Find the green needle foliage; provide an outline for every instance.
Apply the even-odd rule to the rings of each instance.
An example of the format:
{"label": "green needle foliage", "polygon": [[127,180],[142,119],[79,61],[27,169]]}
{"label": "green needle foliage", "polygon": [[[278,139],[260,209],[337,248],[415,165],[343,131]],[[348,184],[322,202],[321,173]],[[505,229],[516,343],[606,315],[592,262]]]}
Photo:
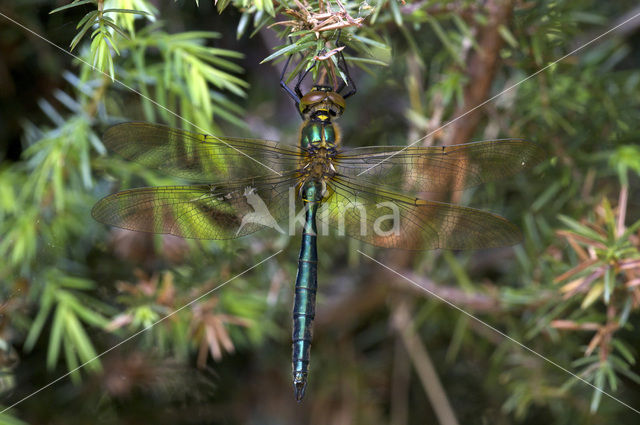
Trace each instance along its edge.
{"label": "green needle foliage", "polygon": [[81,322],[99,328],[105,327],[109,321],[95,310],[108,310],[101,303],[91,297],[83,296],[83,291],[94,289],[94,283],[88,280],[62,275],[59,271],[51,270],[46,278],[43,293],[40,298],[40,309],[29,331],[23,347],[28,351],[32,350],[44,327],[50,315],[53,317],[47,355],[47,367],[53,370],[58,360],[62,348],[65,352],[65,356],[69,369],[75,372],[71,375],[75,379],[79,379],[79,374],[75,369],[81,364],[87,363],[88,370],[98,371],[101,369],[100,362],[93,362],[97,354]]}
{"label": "green needle foliage", "polygon": [[[150,12],[119,8],[113,9],[104,7],[107,2],[100,0],[77,0],[67,5],[54,9],[51,13],[61,12],[70,8],[90,4],[95,5],[98,9],[87,13],[77,24],[78,32],[70,44],[71,51],[75,48],[85,36],[90,29],[94,29],[91,35],[91,65],[100,71],[108,73],[114,79],[114,68],[113,64],[112,51],[116,54],[120,54],[117,46],[114,41],[113,36],[115,34],[126,39],[129,35],[115,22],[118,22],[108,15],[111,13],[120,15],[129,14],[147,14]],[[123,25],[133,34],[133,19],[119,18]]]}
{"label": "green needle foliage", "polygon": [[[560,58],[637,12],[636,3],[566,0],[550,2],[470,1],[281,1],[153,2],[149,0],[94,0],[63,3],[40,0],[8,6],[4,12],[79,55],[79,62],[3,23],[0,36],[0,137],[13,143],[0,151],[0,393],[7,407],[71,370],[71,375],[0,416],[0,424],[56,423],[448,423],[431,401],[436,387],[459,423],[637,423],[636,413],[395,276],[386,274],[356,253],[363,251],[636,409],[640,406],[639,321],[640,296],[640,69],[637,19],[556,64]],[[108,229],[92,220],[89,209],[100,197],[123,188],[181,183],[107,152],[100,139],[106,127],[119,121],[144,120],[212,134],[247,135],[296,143],[297,112],[277,86],[283,61],[293,56],[286,80],[291,81],[315,64],[310,79],[339,75],[336,53],[342,48],[358,88],[340,121],[345,146],[447,144],[506,137],[523,137],[542,144],[550,158],[530,173],[454,196],[456,202],[493,209],[515,221],[525,234],[522,245],[474,253],[450,252],[387,253],[346,239],[320,238],[319,302],[309,392],[303,405],[294,405],[289,382],[291,292],[299,240],[270,232],[228,242],[194,241]],[[282,248],[283,253],[248,274],[236,275]],[[138,333],[135,337],[98,359],[97,355]],[[500,92],[500,96],[472,112],[466,113]],[[211,289],[213,293],[176,312]]]}
{"label": "green needle foliage", "polygon": [[[242,67],[230,61],[243,57],[239,52],[204,46],[207,41],[220,37],[216,32],[191,31],[170,35],[151,19],[135,34],[133,16],[146,16],[156,10],[148,2],[114,1],[77,1],[52,11],[63,13],[74,7],[98,7],[85,15],[77,24],[79,31],[71,43],[71,49],[80,49],[83,60],[78,73],[64,72],[70,90],[57,89],[53,94],[58,107],[43,99],[38,102],[42,113],[50,122],[39,126],[24,120],[24,148],[21,161],[0,170],[3,181],[12,181],[11,185],[2,185],[0,237],[0,252],[6,260],[0,267],[0,274],[8,290],[17,282],[28,281],[28,297],[35,303],[37,314],[25,329],[24,351],[35,350],[47,330],[48,337],[46,367],[52,371],[63,357],[75,383],[79,383],[81,372],[101,372],[102,368],[92,336],[96,330],[105,330],[114,311],[99,300],[96,293],[96,283],[87,272],[86,262],[91,240],[81,241],[88,228],[97,229],[87,214],[96,197],[95,163],[106,152],[97,129],[128,113],[113,107],[109,114],[106,110],[119,96],[112,86],[117,72],[119,82],[146,95],[137,104],[149,120],[162,120],[177,125],[175,112],[192,125],[216,130],[213,120],[218,114],[222,119],[239,125],[242,110],[227,97],[243,97],[247,83],[231,73],[241,73]],[[125,59],[114,65],[119,54]],[[83,38],[92,29],[90,41]],[[85,362],[86,368],[75,370]],[[135,6],[142,10],[125,9]]]}

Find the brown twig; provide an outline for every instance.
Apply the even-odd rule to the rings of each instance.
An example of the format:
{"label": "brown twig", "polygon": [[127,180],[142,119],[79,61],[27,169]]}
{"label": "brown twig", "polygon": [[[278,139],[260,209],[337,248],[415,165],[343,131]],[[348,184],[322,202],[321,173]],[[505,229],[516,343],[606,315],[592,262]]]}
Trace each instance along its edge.
{"label": "brown twig", "polygon": [[[472,17],[474,13],[478,11],[479,8],[476,3],[466,4],[463,2],[450,2],[452,3],[440,4],[435,4],[427,7],[425,10],[428,15],[432,16],[456,13],[464,19]],[[430,3],[433,3],[432,0],[422,0],[406,4],[399,9],[402,14],[409,15],[421,9],[426,5]]]}
{"label": "brown twig", "polygon": [[[409,399],[410,377],[410,364],[407,351],[404,346],[403,339],[398,331],[394,346],[390,400],[390,423],[393,425],[407,425],[409,416]],[[399,310],[405,306],[408,301],[402,298],[394,304],[392,308],[391,318],[392,322],[397,321],[393,318],[399,314]]]}
{"label": "brown twig", "polygon": [[416,288],[413,284],[406,287],[427,297],[439,297],[456,305],[478,312],[494,312],[500,308],[499,299],[495,296],[479,292],[467,292],[457,287],[441,285],[437,284],[432,280],[406,270],[400,273],[418,284],[423,290]]}
{"label": "brown twig", "polygon": [[410,318],[411,317],[407,303],[400,305],[395,311],[393,318],[393,323],[394,327],[401,337],[407,352],[414,366],[433,409],[441,425],[458,425],[457,419],[428,352],[425,346],[421,343],[420,339],[416,334]]}
{"label": "brown twig", "polygon": [[[500,50],[503,44],[503,39],[499,31],[500,26],[507,25],[511,17],[513,7],[512,0],[489,0],[486,4],[488,15],[488,23],[484,26],[478,26],[478,49],[474,50],[470,58],[465,62],[469,64],[466,70],[468,82],[464,90],[464,102],[455,112],[456,117],[466,113],[489,98],[491,86],[496,73],[497,66],[500,60]],[[447,144],[460,144],[470,140],[481,119],[482,113],[480,108],[472,112],[452,124]]]}
{"label": "brown twig", "polygon": [[338,6],[340,10],[334,11],[330,11],[330,1],[325,5],[320,2],[319,12],[314,12],[310,11],[310,6],[305,0],[303,4],[299,0],[294,0],[298,10],[291,9],[287,9],[283,12],[295,19],[284,21],[280,21],[270,25],[269,28],[279,25],[292,27],[293,31],[310,30],[316,33],[317,38],[321,32],[351,27],[353,26],[360,27],[365,18],[353,18],[339,0],[334,0]]}
{"label": "brown twig", "polygon": [[617,232],[617,237],[621,237],[625,230],[625,224],[627,207],[628,195],[628,185],[622,185],[620,192],[618,206]]}

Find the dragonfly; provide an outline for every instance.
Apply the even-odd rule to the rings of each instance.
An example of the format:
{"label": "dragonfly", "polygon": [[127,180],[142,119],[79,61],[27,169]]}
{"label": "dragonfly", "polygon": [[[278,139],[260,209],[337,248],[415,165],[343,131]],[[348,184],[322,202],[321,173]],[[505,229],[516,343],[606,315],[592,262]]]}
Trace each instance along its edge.
{"label": "dragonfly", "polygon": [[486,211],[420,198],[419,193],[457,191],[510,176],[541,162],[546,155],[538,144],[522,139],[500,139],[448,146],[378,146],[351,148],[344,147],[336,121],[345,110],[347,98],[355,93],[355,84],[344,67],[347,80],[339,85],[315,84],[305,95],[300,90],[301,77],[293,90],[281,78],[281,85],[293,99],[303,120],[297,145],[265,140],[207,135],[150,123],[138,122],[121,123],[107,129],[103,137],[106,146],[125,158],[193,183],[187,185],[133,188],[108,195],[95,204],[91,213],[97,221],[124,229],[198,239],[227,240],[269,228],[295,233],[295,224],[302,225],[303,230],[294,291],[292,345],[293,396],[300,402],[304,397],[308,379],[318,271],[317,236],[320,227],[327,225],[346,235],[377,247],[419,250],[438,249],[466,250],[513,245],[521,240],[520,230],[505,218]]}

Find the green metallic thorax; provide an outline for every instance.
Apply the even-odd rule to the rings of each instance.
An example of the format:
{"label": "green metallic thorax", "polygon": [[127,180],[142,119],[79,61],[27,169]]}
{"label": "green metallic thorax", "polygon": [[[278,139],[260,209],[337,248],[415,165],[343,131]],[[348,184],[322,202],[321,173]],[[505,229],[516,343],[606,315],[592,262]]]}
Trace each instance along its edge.
{"label": "green metallic thorax", "polygon": [[333,123],[328,120],[324,122],[320,121],[310,121],[304,124],[301,132],[300,145],[304,150],[312,147],[317,148],[336,148],[336,131]]}
{"label": "green metallic thorax", "polygon": [[[325,183],[335,175],[335,168],[333,164],[334,159],[337,154],[338,138],[339,140],[337,128],[331,121],[329,115],[319,110],[312,118],[304,123],[301,130],[300,139],[300,146],[305,153],[300,169],[302,176],[301,181],[306,182],[312,181]],[[301,195],[301,191],[302,187],[299,187]]]}

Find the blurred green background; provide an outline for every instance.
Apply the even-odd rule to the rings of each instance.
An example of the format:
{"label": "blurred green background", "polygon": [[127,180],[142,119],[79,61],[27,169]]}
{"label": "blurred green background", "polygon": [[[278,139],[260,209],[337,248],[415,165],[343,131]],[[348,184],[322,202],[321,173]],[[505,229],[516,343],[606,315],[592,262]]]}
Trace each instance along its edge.
{"label": "blurred green background", "polygon": [[[290,380],[292,292],[300,240],[268,231],[232,241],[196,241],[110,229],[92,220],[89,210],[100,197],[124,188],[176,182],[106,151],[99,138],[109,124],[127,119],[185,125],[158,104],[219,135],[250,136],[295,143],[300,120],[293,104],[278,85],[282,61],[260,62],[283,47],[284,26],[266,28],[276,21],[291,20],[284,2],[119,0],[88,2],[50,14],[68,2],[31,0],[1,4],[0,31],[0,400],[3,411],[69,371],[76,371],[0,415],[0,424],[198,423],[313,424],[628,424],[637,423],[640,398],[638,309],[640,305],[640,147],[640,15],[450,125],[438,128],[640,12],[634,1],[410,1],[344,2],[351,17],[364,17],[363,26],[344,29],[350,66],[358,88],[340,121],[345,146],[405,145],[438,130],[420,143],[438,145],[504,137],[522,137],[544,145],[550,159],[527,173],[453,196],[453,201],[501,213],[524,230],[522,245],[472,252],[382,250],[340,237],[319,238],[319,289],[309,388],[303,404],[294,402]],[[593,388],[429,294],[429,290],[593,384]],[[77,370],[83,364],[232,277],[230,283]],[[7,20],[16,21],[106,71],[105,76]],[[425,292],[356,253],[359,249],[417,282]],[[282,253],[240,277],[234,277],[281,249]],[[118,11],[98,16],[97,8],[145,11],[146,15]],[[318,12],[319,3],[309,2],[308,11]],[[603,389],[628,407],[593,389]]]}

